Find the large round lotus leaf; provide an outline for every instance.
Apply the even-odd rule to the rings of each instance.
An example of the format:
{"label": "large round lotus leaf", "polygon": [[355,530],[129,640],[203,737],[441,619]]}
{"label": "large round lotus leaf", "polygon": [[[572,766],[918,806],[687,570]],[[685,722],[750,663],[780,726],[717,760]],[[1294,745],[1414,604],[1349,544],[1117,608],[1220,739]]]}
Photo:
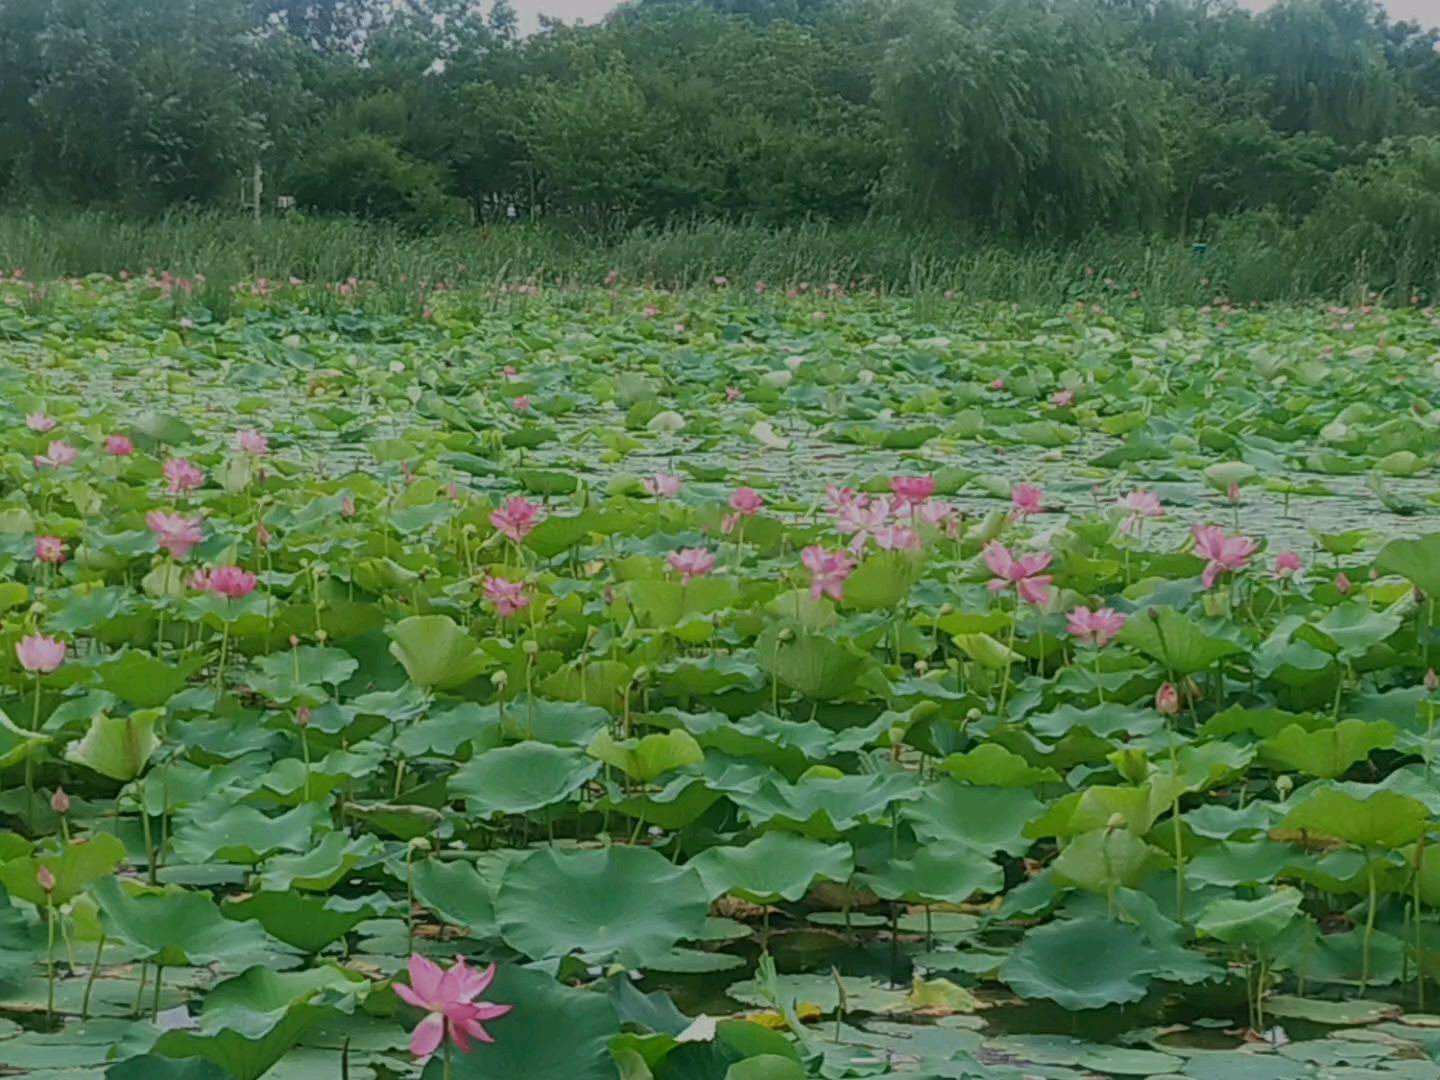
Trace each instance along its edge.
{"label": "large round lotus leaf", "polygon": [[657,852],[642,847],[612,846],[600,850],[578,851],[541,850],[507,871],[496,897],[495,914],[505,942],[532,959],[545,959],[577,953],[593,961],[613,960],[634,968],[665,956],[679,940],[698,938],[704,933],[708,896],[699,874],[689,867],[677,867]]}
{"label": "large round lotus leaf", "polygon": [[1000,978],[1022,997],[1048,999],[1071,1011],[1101,1008],[1113,1004],[1135,1002],[1144,997],[1157,961],[1141,930],[1131,925],[1101,918],[1084,918],[1052,923],[1030,930],[1000,968]]}
{"label": "large round lotus leaf", "polygon": [[[570,989],[544,973],[511,965],[498,967],[495,978],[483,998],[487,1001],[514,1007],[504,1016],[485,1024],[495,1041],[488,1044],[472,1044],[471,1054],[453,1053],[453,1080],[616,1080],[617,1072],[609,1051],[609,1040],[620,1032],[620,1024],[613,1001],[605,993]],[[436,1054],[424,1070],[421,1080],[442,1080],[444,1073],[443,1055]]]}
{"label": "large round lotus leaf", "polygon": [[828,845],[790,832],[770,832],[744,847],[718,847],[709,849],[694,858],[690,863],[699,873],[711,898],[730,892],[757,903],[771,903],[779,900],[798,901],[804,896],[814,880],[847,881],[853,870],[853,857],[850,845],[843,843]]}
{"label": "large round lotus leaf", "polygon": [[481,815],[496,813],[523,813],[542,808],[567,798],[599,771],[602,764],[579,749],[557,747],[544,743],[531,741],[480,752],[450,777],[447,788],[452,795],[464,797],[471,813]]}
{"label": "large round lotus leaf", "polygon": [[1289,924],[1299,909],[1303,897],[1299,890],[1287,887],[1278,889],[1266,896],[1253,900],[1223,898],[1213,901],[1204,911],[1196,925],[1200,932],[1230,944],[1257,945],[1276,936]]}
{"label": "large round lotus leaf", "polygon": [[403,665],[412,682],[425,689],[449,689],[460,686],[474,678],[486,669],[489,659],[479,649],[478,643],[447,615],[410,616],[396,624],[391,631],[392,640],[390,651]]}
{"label": "large round lotus leaf", "polygon": [[978,892],[989,894],[1001,892],[1004,884],[1004,874],[1000,867],[971,847],[954,842],[923,846],[911,859],[891,859],[874,872],[858,876],[857,880],[870,888],[881,898],[916,903],[962,903]]}
{"label": "large round lotus leaf", "polygon": [[1320,791],[1294,807],[1281,822],[1281,829],[1321,834],[1364,847],[1399,848],[1417,839],[1425,829],[1429,816],[1426,806],[1416,799],[1385,789],[1367,790],[1363,799],[1345,790],[1331,789]]}

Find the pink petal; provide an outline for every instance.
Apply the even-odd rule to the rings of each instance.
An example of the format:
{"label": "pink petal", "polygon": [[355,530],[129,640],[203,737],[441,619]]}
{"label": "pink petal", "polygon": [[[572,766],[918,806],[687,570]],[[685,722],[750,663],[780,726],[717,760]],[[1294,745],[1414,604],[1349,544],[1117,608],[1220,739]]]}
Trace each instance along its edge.
{"label": "pink petal", "polygon": [[440,1000],[439,990],[444,974],[441,968],[434,962],[418,954],[412,954],[409,963],[410,985],[419,996],[429,1003]]}
{"label": "pink petal", "polygon": [[1214,586],[1216,578],[1221,567],[1219,563],[1215,562],[1210,562],[1206,566],[1202,575],[1202,584],[1204,588],[1208,589]]}
{"label": "pink petal", "polygon": [[412,1055],[421,1058],[428,1058],[439,1048],[444,1036],[444,1020],[440,1013],[431,1013],[412,1031],[409,1045]]}
{"label": "pink petal", "polygon": [[429,1003],[419,995],[410,987],[402,983],[392,983],[393,989],[400,998],[407,1003],[418,1008],[429,1009]]}
{"label": "pink petal", "polygon": [[505,1015],[512,1011],[514,1005],[508,1004],[497,1004],[486,1002],[479,1002],[474,1005],[474,1019],[481,1021],[492,1020]]}

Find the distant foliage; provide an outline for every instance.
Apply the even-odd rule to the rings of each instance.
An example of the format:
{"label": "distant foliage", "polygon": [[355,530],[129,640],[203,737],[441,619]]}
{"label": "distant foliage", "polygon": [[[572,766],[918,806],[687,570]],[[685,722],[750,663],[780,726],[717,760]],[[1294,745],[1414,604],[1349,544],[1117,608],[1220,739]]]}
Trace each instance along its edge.
{"label": "distant foliage", "polygon": [[[352,215],[434,230],[459,222],[545,221],[601,237],[710,219],[773,226],[902,218],[912,225],[1001,242],[1051,243],[1115,229],[1194,241],[1234,234],[1235,216],[1309,230],[1336,259],[1402,259],[1428,275],[1427,232],[1405,240],[1400,221],[1422,229],[1432,195],[1422,162],[1440,131],[1440,32],[1390,20],[1373,0],[1286,0],[1255,16],[1223,0],[631,0],[596,27],[549,26],[523,40],[503,0],[0,0],[0,197],[22,205],[138,212],[239,206],[260,164],[266,213],[290,195],[302,212]],[[1390,269],[1385,285],[1398,285],[1411,271]]]}

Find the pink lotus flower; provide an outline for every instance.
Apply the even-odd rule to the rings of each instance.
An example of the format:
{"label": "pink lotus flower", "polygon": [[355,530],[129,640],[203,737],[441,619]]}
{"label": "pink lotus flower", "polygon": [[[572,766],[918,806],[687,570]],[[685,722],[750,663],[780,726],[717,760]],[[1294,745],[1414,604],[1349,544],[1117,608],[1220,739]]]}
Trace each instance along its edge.
{"label": "pink lotus flower", "polygon": [[738,388],[731,386],[727,386],[725,390],[726,400],[732,402],[738,400],[743,396],[743,392]]}
{"label": "pink lotus flower", "polygon": [[730,498],[729,505],[739,516],[744,517],[752,516],[759,511],[764,504],[764,498],[752,488],[743,486],[736,489]]}
{"label": "pink lotus flower", "polygon": [[512,400],[513,407],[518,411],[524,411],[531,408],[531,401],[527,395],[519,395]]}
{"label": "pink lotus flower", "polygon": [[657,312],[656,306],[652,304],[648,304],[643,307],[642,312],[642,317],[646,319],[650,319],[654,318]]}
{"label": "pink lotus flower", "polygon": [[134,453],[134,446],[131,439],[123,435],[114,434],[107,437],[103,447],[105,453],[115,456],[128,456]]}
{"label": "pink lotus flower", "polygon": [[523,497],[511,497],[498,509],[492,512],[489,517],[491,525],[514,543],[519,544],[534,528],[540,519],[540,506]]}
{"label": "pink lotus flower", "polygon": [[1349,578],[1344,572],[1339,572],[1334,579],[1334,584],[1338,592],[1343,595],[1347,594],[1351,590],[1352,584]]}
{"label": "pink lotus flower", "polygon": [[811,599],[817,599],[822,595],[827,595],[838,601],[843,598],[843,583],[855,565],[851,558],[843,551],[831,552],[819,545],[811,545],[801,551],[801,563],[811,571],[810,594]]}
{"label": "pink lotus flower", "polygon": [[1057,407],[1063,408],[1072,406],[1074,401],[1074,392],[1069,390],[1062,390],[1052,394],[1050,401]]}
{"label": "pink lotus flower", "polygon": [[64,642],[52,637],[36,634],[24,636],[14,647],[18,661],[25,670],[35,674],[47,674],[56,670],[66,658],[66,646]]}
{"label": "pink lotus flower", "polygon": [[234,441],[234,447],[236,451],[257,456],[262,456],[268,452],[268,438],[258,431],[246,429],[236,433]]}
{"label": "pink lotus flower", "polygon": [[191,584],[193,588],[199,591],[206,591],[231,600],[240,599],[250,594],[256,586],[257,580],[254,574],[233,565],[220,565],[209,571],[198,571],[193,575]]}
{"label": "pink lotus flower", "polygon": [[525,583],[521,581],[513,581],[502,577],[488,576],[483,580],[483,591],[485,600],[492,604],[499,616],[507,617],[529,606],[530,600],[525,594]]}
{"label": "pink lotus flower", "polygon": [[272,539],[272,535],[263,523],[257,523],[256,528],[256,543],[263,547],[268,547]]}
{"label": "pink lotus flower", "polygon": [[651,495],[657,497],[672,498],[678,495],[681,487],[681,479],[678,475],[668,474],[657,474],[643,480],[642,483],[646,491]]}
{"label": "pink lotus flower", "polygon": [[1440,677],[1434,668],[1427,669],[1423,682],[1424,687],[1428,692],[1433,693],[1440,688]]}
{"label": "pink lotus flower", "polygon": [[58,564],[65,559],[66,551],[64,543],[59,537],[48,536],[37,536],[35,540],[35,556],[38,561],[46,563]]}
{"label": "pink lotus flower", "polygon": [[855,500],[841,507],[835,529],[842,535],[851,535],[850,549],[857,553],[863,548],[871,535],[889,524],[892,508],[888,498],[879,498],[866,502],[860,501],[865,496],[857,496]]}
{"label": "pink lotus flower", "polygon": [[57,421],[43,412],[27,414],[25,420],[26,427],[33,432],[42,433],[50,431],[57,426]]}
{"label": "pink lotus flower", "polygon": [[53,892],[57,884],[57,880],[53,872],[48,866],[41,865],[36,873],[36,882],[42,890],[47,893]]}
{"label": "pink lotus flower", "polygon": [[71,805],[71,798],[62,787],[58,786],[52,795],[51,804],[51,808],[56,814],[63,815],[69,812]]}
{"label": "pink lotus flower", "polygon": [[342,497],[341,508],[342,517],[353,517],[356,512],[356,507],[353,498],[348,494]]}
{"label": "pink lotus flower", "polygon": [[1164,512],[1159,497],[1151,491],[1137,490],[1126,495],[1118,500],[1118,506],[1128,511],[1120,526],[1122,532],[1128,534],[1142,519],[1162,516]]}
{"label": "pink lotus flower", "polygon": [[1043,505],[1043,490],[1033,485],[1021,484],[1012,488],[1011,495],[1012,504],[1014,508],[1013,513],[1016,518],[1022,519],[1027,516],[1041,512]]}
{"label": "pink lotus flower", "polygon": [[184,458],[173,457],[166,460],[161,468],[167,483],[167,493],[172,496],[177,496],[195,489],[203,483],[205,474],[200,468]]}
{"label": "pink lotus flower", "polygon": [[1005,385],[1004,379],[996,377],[989,385],[992,390],[998,391],[1004,389]]}
{"label": "pink lotus flower", "polygon": [[918,550],[921,546],[921,540],[916,530],[910,527],[894,525],[885,525],[875,530],[873,534],[877,547],[883,550],[899,550],[903,551]]}
{"label": "pink lotus flower", "polygon": [[1177,689],[1173,684],[1165,683],[1157,691],[1155,701],[1155,707],[1162,716],[1173,716],[1179,712],[1180,704]]}
{"label": "pink lotus flower", "polygon": [[919,477],[895,476],[890,481],[891,492],[899,499],[913,506],[922,503],[932,495],[935,489],[935,479],[930,476]]}
{"label": "pink lotus flower", "polygon": [[1292,551],[1286,551],[1278,554],[1275,560],[1275,572],[1277,576],[1291,574],[1299,572],[1303,566],[1298,554]]}
{"label": "pink lotus flower", "polygon": [[474,1001],[491,985],[496,969],[493,963],[484,971],[471,970],[460,956],[447,972],[423,956],[412,954],[409,963],[410,985],[392,983],[395,993],[404,1001],[429,1013],[412,1032],[409,1045],[413,1055],[427,1059],[448,1039],[463,1053],[470,1053],[469,1037],[486,1044],[495,1041],[481,1023],[506,1015],[513,1006]]}
{"label": "pink lotus flower", "polygon": [[1050,596],[1048,587],[1053,577],[1041,573],[1050,563],[1052,556],[1047,551],[1015,559],[1009,550],[996,541],[991,541],[981,553],[987,566],[995,576],[986,586],[993,592],[999,592],[1013,584],[1019,597],[1026,602],[1036,606],[1048,603]]}
{"label": "pink lotus flower", "polygon": [[146,524],[156,535],[159,547],[170,552],[176,559],[183,559],[188,553],[201,539],[201,526],[199,520],[188,519],[181,514],[152,511],[146,516]]}
{"label": "pink lotus flower", "polygon": [[701,548],[690,548],[669,553],[667,560],[669,566],[679,574],[681,584],[685,585],[694,577],[702,576],[712,570],[715,564],[715,558],[708,550]]}
{"label": "pink lotus flower", "polygon": [[1193,530],[1196,553],[1208,561],[1202,576],[1202,585],[1207,588],[1212,588],[1219,573],[1243,568],[1259,546],[1253,539],[1238,535],[1228,538],[1219,526],[1196,526]]}
{"label": "pink lotus flower", "polygon": [[1069,613],[1067,620],[1067,630],[1074,636],[1099,648],[1108,644],[1124,625],[1127,616],[1107,607],[1093,611],[1084,607],[1077,607]]}
{"label": "pink lotus flower", "polygon": [[826,493],[830,511],[838,514],[854,504],[862,508],[869,504],[869,495],[862,493],[857,493],[849,486],[842,488],[832,483],[826,486]]}
{"label": "pink lotus flower", "polygon": [[37,455],[34,459],[35,468],[45,467],[56,468],[73,463],[78,455],[76,449],[61,439],[49,443],[46,455]]}
{"label": "pink lotus flower", "polygon": [[502,368],[502,374],[508,382],[519,374],[516,368],[510,365],[507,365]]}

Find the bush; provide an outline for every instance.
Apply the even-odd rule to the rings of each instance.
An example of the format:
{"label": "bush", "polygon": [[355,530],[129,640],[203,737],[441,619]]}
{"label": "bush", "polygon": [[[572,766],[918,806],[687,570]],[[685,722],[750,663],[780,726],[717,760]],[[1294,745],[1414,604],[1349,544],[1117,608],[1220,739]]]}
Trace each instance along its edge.
{"label": "bush", "polygon": [[446,196],[441,173],[435,166],[410,158],[384,137],[360,132],[333,143],[300,164],[290,175],[290,188],[300,206],[313,210],[395,222],[414,229],[435,229],[463,222],[467,216],[464,203]]}

